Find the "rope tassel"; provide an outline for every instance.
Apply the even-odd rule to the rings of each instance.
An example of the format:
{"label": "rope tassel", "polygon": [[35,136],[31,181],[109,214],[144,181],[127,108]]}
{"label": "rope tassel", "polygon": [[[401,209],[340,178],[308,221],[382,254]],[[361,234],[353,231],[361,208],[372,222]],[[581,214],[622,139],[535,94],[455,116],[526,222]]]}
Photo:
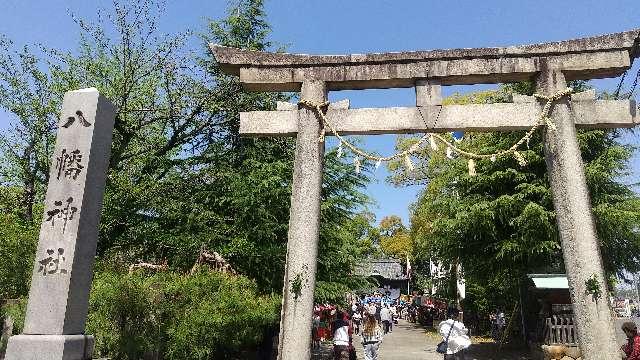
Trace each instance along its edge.
{"label": "rope tassel", "polygon": [[325,135],[326,131],[325,127],[323,127],[320,132],[319,138],[319,142],[322,143],[325,141]]}
{"label": "rope tassel", "polygon": [[446,153],[446,157],[449,159],[454,159],[453,150],[450,146],[448,148],[447,146]]}
{"label": "rope tassel", "polygon": [[469,176],[476,176],[476,172],[475,161],[474,159],[469,159],[468,162],[468,166]]}
{"label": "rope tassel", "polygon": [[404,158],[405,165],[408,171],[413,171],[415,168],[408,154]]}
{"label": "rope tassel", "polygon": [[459,140],[454,137],[453,142],[436,133],[426,133],[412,146],[407,150],[396,153],[392,156],[380,157],[360,149],[339,133],[327,117],[328,102],[315,102],[303,99],[299,101],[298,105],[314,111],[321,121],[322,128],[319,135],[319,141],[324,143],[326,132],[336,137],[340,143],[337,150],[337,157],[343,156],[343,145],[354,155],[354,162],[356,173],[361,173],[361,161],[366,160],[377,161],[375,165],[376,170],[382,161],[393,161],[403,158],[407,169],[413,170],[414,166],[410,158],[411,154],[419,153],[422,145],[429,141],[431,150],[435,152],[439,150],[438,140],[446,149],[446,155],[450,160],[460,156],[470,159],[468,165],[470,175],[475,175],[475,159],[482,159],[489,158],[494,163],[498,157],[513,156],[522,167],[527,165],[526,159],[517,149],[526,142],[527,147],[532,136],[539,127],[544,126],[553,131],[557,128],[550,116],[554,102],[571,95],[574,89],[568,88],[552,95],[532,94],[536,98],[545,102],[541,112],[535,123],[527,133],[508,149],[498,151],[492,154],[479,154],[471,152],[459,147],[455,143]]}
{"label": "rope tassel", "polygon": [[430,135],[429,140],[431,149],[434,151],[436,151],[438,150],[438,146],[435,139],[433,135]]}

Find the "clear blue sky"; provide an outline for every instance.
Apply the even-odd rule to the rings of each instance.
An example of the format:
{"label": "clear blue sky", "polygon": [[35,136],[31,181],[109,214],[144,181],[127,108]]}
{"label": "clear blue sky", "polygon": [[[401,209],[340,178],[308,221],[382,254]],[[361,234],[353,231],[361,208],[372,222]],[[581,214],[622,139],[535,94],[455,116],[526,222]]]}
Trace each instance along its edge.
{"label": "clear blue sky", "polygon": [[[279,44],[287,45],[289,52],[317,54],[338,54],[468,47],[504,46],[561,40],[640,28],[640,3],[636,0],[574,0],[552,1],[544,0],[458,1],[344,0],[265,0],[268,19],[273,29],[272,40]],[[54,48],[74,49],[78,39],[78,30],[68,14],[69,10],[83,17],[92,18],[100,4],[108,7],[111,1],[61,0],[3,0],[3,7],[0,13],[0,33],[7,35],[18,44],[41,43]],[[208,18],[222,18],[227,2],[223,0],[168,1],[168,10],[160,25],[164,32],[170,33],[187,29],[201,29]],[[419,187],[395,188],[385,183],[386,172],[381,168],[377,174],[377,181],[369,186],[368,191],[378,202],[378,207],[373,209],[379,218],[386,215],[397,214],[408,220],[408,207],[416,198]],[[414,106],[415,102],[411,89],[339,92],[331,94],[331,99],[349,98],[353,107]],[[365,148],[387,154],[393,151],[394,136],[372,136],[364,139]],[[638,182],[640,161],[636,155],[631,167],[632,175],[626,182]],[[598,89],[611,89],[618,83],[614,80],[593,82]],[[454,91],[467,92],[473,87],[445,88],[445,96]],[[7,114],[0,113],[0,128],[6,128],[9,122]],[[638,134],[629,134],[624,140],[638,145]]]}

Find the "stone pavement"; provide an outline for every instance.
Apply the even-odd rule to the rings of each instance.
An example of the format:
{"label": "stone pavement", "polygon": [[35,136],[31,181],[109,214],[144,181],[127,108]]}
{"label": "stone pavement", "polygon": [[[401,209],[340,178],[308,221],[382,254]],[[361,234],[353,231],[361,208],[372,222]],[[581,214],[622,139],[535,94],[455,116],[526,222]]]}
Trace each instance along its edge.
{"label": "stone pavement", "polygon": [[[437,354],[435,350],[437,343],[441,340],[433,333],[428,333],[424,328],[419,325],[400,320],[398,324],[394,325],[394,331],[386,335],[380,349],[379,360],[439,360],[443,359],[443,355]],[[503,350],[498,353],[496,344],[491,343],[473,344],[467,354],[466,360],[529,360],[532,358],[524,352],[519,352],[507,350]],[[331,359],[330,350],[330,344],[328,343],[323,345],[322,351],[314,352],[313,359]],[[359,336],[354,336],[354,343],[358,355],[358,359],[364,359],[362,348]]]}
{"label": "stone pavement", "polygon": [[[380,347],[379,360],[393,359],[397,360],[432,359],[442,359],[442,355],[437,354],[435,350],[437,343],[432,337],[426,335],[425,330],[418,325],[400,319],[398,324],[394,324],[393,331],[385,335],[384,339]],[[360,345],[360,339],[358,336],[354,341],[359,359],[364,359],[363,349]]]}

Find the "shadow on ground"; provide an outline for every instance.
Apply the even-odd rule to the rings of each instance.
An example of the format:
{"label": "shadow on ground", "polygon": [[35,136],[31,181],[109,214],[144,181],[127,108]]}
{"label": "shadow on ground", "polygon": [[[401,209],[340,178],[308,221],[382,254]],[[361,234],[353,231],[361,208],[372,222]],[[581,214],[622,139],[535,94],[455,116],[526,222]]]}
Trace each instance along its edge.
{"label": "shadow on ground", "polygon": [[466,356],[467,360],[483,360],[487,359],[496,360],[528,360],[533,359],[526,350],[521,350],[499,349],[498,345],[494,343],[483,343],[479,344],[472,344],[468,350]]}

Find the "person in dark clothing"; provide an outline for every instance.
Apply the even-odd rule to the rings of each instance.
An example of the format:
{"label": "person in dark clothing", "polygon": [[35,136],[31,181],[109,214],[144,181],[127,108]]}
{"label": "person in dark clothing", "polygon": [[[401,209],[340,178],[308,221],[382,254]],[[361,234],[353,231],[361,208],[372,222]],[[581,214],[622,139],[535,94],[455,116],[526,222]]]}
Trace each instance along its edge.
{"label": "person in dark clothing", "polygon": [[277,342],[280,328],[279,323],[275,323],[267,326],[263,329],[263,340],[259,346],[258,355],[258,360],[271,360],[276,359],[277,353]]}

